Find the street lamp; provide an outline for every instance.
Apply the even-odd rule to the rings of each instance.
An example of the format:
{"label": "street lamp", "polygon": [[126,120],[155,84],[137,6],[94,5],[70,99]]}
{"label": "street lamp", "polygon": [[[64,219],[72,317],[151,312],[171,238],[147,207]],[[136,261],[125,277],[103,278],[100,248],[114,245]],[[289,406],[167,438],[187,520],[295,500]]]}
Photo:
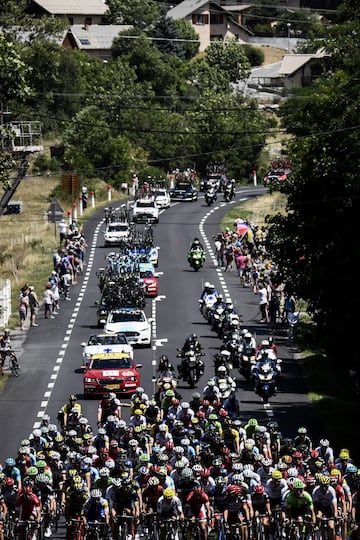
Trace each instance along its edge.
{"label": "street lamp", "polygon": [[288,46],[287,48],[289,54],[290,52],[290,33],[291,23],[287,23],[287,36],[288,42]]}

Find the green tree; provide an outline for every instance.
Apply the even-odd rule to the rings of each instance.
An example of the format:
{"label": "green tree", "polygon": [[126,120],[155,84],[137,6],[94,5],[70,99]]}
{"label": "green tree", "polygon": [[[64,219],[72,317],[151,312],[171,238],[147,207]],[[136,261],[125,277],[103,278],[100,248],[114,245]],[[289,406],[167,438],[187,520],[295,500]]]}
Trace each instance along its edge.
{"label": "green tree", "polygon": [[189,22],[182,20],[174,20],[162,15],[158,20],[151,34],[154,39],[154,44],[161,52],[174,55],[183,60],[187,60],[192,58],[199,52],[199,37]]}
{"label": "green tree", "polygon": [[358,176],[360,165],[360,143],[358,123],[358,112],[360,104],[360,83],[355,75],[357,71],[360,42],[359,5],[357,1],[357,10],[347,2],[348,18],[343,24],[332,30],[332,37],[325,43],[331,54],[331,67],[326,78],[321,79],[310,89],[300,92],[282,108],[283,122],[292,138],[289,144],[289,154],[296,165],[291,180],[284,185],[283,190],[288,195],[288,212],[286,216],[276,216],[270,220],[269,244],[274,255],[279,262],[282,274],[290,290],[306,300],[317,324],[318,334],[330,358],[341,359],[342,369],[348,367],[354,360],[351,339],[344,338],[355,333],[358,325],[356,316],[360,295],[357,289],[357,272],[360,262],[360,242],[356,233],[360,208],[360,184]]}
{"label": "green tree", "polygon": [[136,28],[142,29],[147,28],[153,25],[159,16],[160,10],[158,3],[153,0],[108,0],[107,2],[108,10],[106,14],[107,22],[111,24],[123,24],[132,25]]}
{"label": "green tree", "polygon": [[243,48],[234,38],[225,42],[217,41],[212,42],[210,46],[206,50],[206,60],[211,67],[217,66],[222,70],[227,73],[230,81],[234,83],[238,81],[247,79],[250,73],[250,64]]}

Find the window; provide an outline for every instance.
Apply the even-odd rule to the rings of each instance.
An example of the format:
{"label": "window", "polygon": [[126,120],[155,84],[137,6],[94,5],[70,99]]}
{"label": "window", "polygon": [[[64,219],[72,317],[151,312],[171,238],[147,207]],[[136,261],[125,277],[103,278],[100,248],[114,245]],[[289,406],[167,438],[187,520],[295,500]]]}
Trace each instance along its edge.
{"label": "window", "polygon": [[207,14],[193,14],[192,17],[192,23],[196,25],[202,25],[209,24],[209,15]]}
{"label": "window", "polygon": [[210,15],[210,24],[214,25],[217,24],[223,24],[224,22],[224,14],[217,13],[213,13],[211,14]]}

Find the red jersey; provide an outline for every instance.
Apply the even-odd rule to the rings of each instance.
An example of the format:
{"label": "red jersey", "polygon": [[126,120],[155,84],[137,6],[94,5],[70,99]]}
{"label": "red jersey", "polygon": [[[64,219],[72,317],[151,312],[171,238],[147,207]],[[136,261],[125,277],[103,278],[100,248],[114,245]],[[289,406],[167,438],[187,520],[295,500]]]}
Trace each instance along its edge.
{"label": "red jersey", "polygon": [[41,505],[39,498],[33,493],[29,494],[21,493],[18,497],[15,505],[19,510],[19,519],[25,521],[29,520],[31,516],[36,516],[37,510]]}
{"label": "red jersey", "polygon": [[204,492],[198,494],[192,491],[187,497],[186,502],[190,509],[191,514],[196,517],[200,518],[204,518],[204,505],[209,502],[209,496]]}

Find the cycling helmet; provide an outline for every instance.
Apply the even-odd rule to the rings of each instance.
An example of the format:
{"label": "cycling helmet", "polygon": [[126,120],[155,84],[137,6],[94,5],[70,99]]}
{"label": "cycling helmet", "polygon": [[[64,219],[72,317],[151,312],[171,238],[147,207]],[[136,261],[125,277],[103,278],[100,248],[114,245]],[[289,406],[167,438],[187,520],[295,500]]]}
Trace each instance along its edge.
{"label": "cycling helmet", "polygon": [[267,339],[263,339],[265,340],[262,340],[261,345],[263,347],[269,347],[270,345],[269,341]]}
{"label": "cycling helmet", "polygon": [[226,493],[230,495],[231,496],[239,495],[241,491],[241,489],[238,485],[230,484],[226,489]]}
{"label": "cycling helmet", "polygon": [[296,450],[293,454],[293,458],[296,459],[302,459],[303,455],[301,452],[297,451]]}
{"label": "cycling helmet", "polygon": [[7,458],[5,461],[5,465],[9,467],[14,467],[16,464],[16,462],[14,458]]}
{"label": "cycling helmet", "polygon": [[255,441],[254,440],[249,438],[250,439],[247,439],[245,443],[245,447],[247,450],[251,450],[253,449],[255,445]]}
{"label": "cycling helmet", "polygon": [[293,483],[293,488],[296,489],[304,489],[305,487],[305,485],[303,481],[299,479],[296,479]]}
{"label": "cycling helmet", "polygon": [[77,398],[75,394],[71,394],[70,396],[69,394],[69,401],[77,401]]}
{"label": "cycling helmet", "polygon": [[227,370],[225,366],[219,366],[217,370],[219,374],[220,373],[226,373]]}
{"label": "cycling helmet", "polygon": [[27,471],[27,475],[30,476],[36,476],[38,474],[38,470],[37,467],[33,466],[31,466]]}
{"label": "cycling helmet", "polygon": [[138,447],[138,443],[139,444],[137,440],[136,439],[132,439],[128,441],[128,445],[135,448]]}
{"label": "cycling helmet", "polygon": [[216,486],[224,486],[225,484],[225,479],[223,477],[219,476],[217,477],[216,477],[214,481]]}
{"label": "cycling helmet", "polygon": [[190,404],[187,402],[182,402],[181,404],[181,408],[186,409],[190,408]]}
{"label": "cycling helmet", "polygon": [[326,475],[323,474],[320,476],[319,483],[322,486],[328,486],[330,483],[330,477]]}
{"label": "cycling helmet", "polygon": [[100,477],[109,477],[110,473],[109,469],[106,467],[102,467],[101,469],[100,467],[99,473]]}
{"label": "cycling helmet", "polygon": [[7,477],[5,481],[5,485],[8,487],[10,487],[14,486],[15,482],[13,478],[9,477]]}
{"label": "cycling helmet", "polygon": [[150,486],[158,486],[160,484],[160,480],[155,476],[151,476],[148,478],[147,485]]}
{"label": "cycling helmet", "polygon": [[44,484],[48,484],[50,480],[50,479],[47,474],[41,473],[39,475],[38,473],[36,477],[35,478],[35,482],[37,483]]}
{"label": "cycling helmet", "polygon": [[330,472],[330,476],[334,476],[339,477],[341,476],[341,471],[339,469],[333,468]]}
{"label": "cycling helmet", "polygon": [[330,444],[328,439],[324,439],[324,438],[320,440],[320,446],[327,447],[329,447]]}
{"label": "cycling helmet", "polygon": [[193,477],[193,472],[191,468],[187,467],[185,467],[182,472],[181,475],[184,479],[189,479]]}
{"label": "cycling helmet", "polygon": [[263,485],[259,484],[254,487],[254,492],[259,494],[263,494],[265,489]]}
{"label": "cycling helmet", "polygon": [[113,459],[106,459],[104,463],[105,467],[109,469],[110,470],[115,468],[115,463]]}
{"label": "cycling helmet", "polygon": [[245,337],[243,338],[247,341],[251,340],[252,336],[253,335],[249,332],[246,332],[243,337]]}
{"label": "cycling helmet", "polygon": [[139,460],[142,462],[149,462],[150,460],[150,458],[149,454],[145,453],[143,453],[142,455],[141,453]]}
{"label": "cycling helmet", "polygon": [[240,483],[241,485],[244,480],[244,478],[243,474],[233,474],[232,478],[231,479],[231,484],[239,485]]}
{"label": "cycling helmet", "polygon": [[288,472],[288,476],[293,477],[297,477],[299,473],[297,469],[294,467],[290,467],[287,472]]}
{"label": "cycling helmet", "polygon": [[305,481],[308,486],[314,486],[316,483],[316,479],[314,475],[310,475],[306,477]]}
{"label": "cycling helmet", "polygon": [[209,477],[211,474],[210,470],[208,468],[202,467],[201,471],[200,472],[201,477],[205,479]]}
{"label": "cycling helmet", "polygon": [[341,459],[349,459],[350,456],[349,451],[349,450],[344,448],[340,450],[339,457]]}
{"label": "cycling helmet", "polygon": [[346,469],[346,473],[355,474],[357,473],[358,469],[355,465],[350,463],[347,467]]}
{"label": "cycling helmet", "polygon": [[279,480],[282,479],[283,475],[282,474],[279,470],[275,469],[271,474],[271,478],[275,480]]}
{"label": "cycling helmet", "polygon": [[232,466],[232,470],[235,472],[242,472],[243,470],[243,464],[240,462],[234,462]]}
{"label": "cycling helmet", "polygon": [[175,446],[174,449],[174,453],[177,454],[183,454],[184,452],[184,448],[181,446]]}
{"label": "cycling helmet", "polygon": [[91,489],[90,496],[92,498],[100,498],[102,497],[102,493],[100,489],[93,489],[92,491]]}
{"label": "cycling helmet", "polygon": [[173,498],[175,495],[175,490],[172,488],[169,487],[165,489],[163,495],[164,493],[164,498],[169,500]]}
{"label": "cycling helmet", "polygon": [[262,462],[261,462],[263,466],[268,467],[269,467],[273,464],[272,459],[266,458],[262,459]]}
{"label": "cycling helmet", "polygon": [[195,464],[194,466],[193,464],[192,470],[196,475],[200,474],[202,470],[202,465],[200,464]]}
{"label": "cycling helmet", "polygon": [[44,460],[40,460],[36,462],[36,466],[38,469],[43,468],[47,467],[46,466],[46,462]]}
{"label": "cycling helmet", "polygon": [[304,427],[299,427],[297,431],[298,434],[307,434],[307,429]]}

